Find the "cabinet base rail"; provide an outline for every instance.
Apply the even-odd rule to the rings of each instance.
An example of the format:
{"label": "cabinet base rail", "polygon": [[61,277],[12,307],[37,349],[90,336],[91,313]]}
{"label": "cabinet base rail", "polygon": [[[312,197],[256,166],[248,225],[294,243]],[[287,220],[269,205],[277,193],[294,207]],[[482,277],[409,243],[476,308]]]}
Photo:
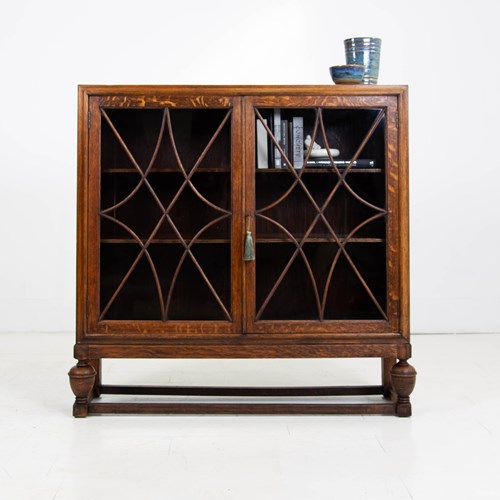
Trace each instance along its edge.
{"label": "cabinet base rail", "polygon": [[259,414],[263,415],[276,414],[312,414],[316,415],[331,414],[344,414],[355,415],[359,414],[396,415],[396,404],[387,402],[360,404],[309,404],[303,403],[299,404],[281,403],[162,403],[101,403],[92,401],[88,407],[88,414],[234,414]]}
{"label": "cabinet base rail", "polygon": [[281,397],[288,396],[292,397],[303,396],[341,396],[372,395],[383,394],[383,385],[363,386],[348,386],[288,387],[247,387],[226,386],[222,387],[200,386],[149,386],[101,385],[101,394],[142,395],[175,396],[173,395],[194,396],[235,396],[258,397]]}
{"label": "cabinet base rail", "polygon": [[[183,396],[273,398],[273,401],[231,402],[201,402],[197,401],[167,402],[142,402],[136,401],[104,402],[101,397],[95,397],[90,400],[87,408],[88,414],[261,414],[265,415],[276,414],[363,414],[396,415],[396,403],[383,397],[376,401],[372,400],[368,403],[344,403],[318,402],[322,396],[368,396],[383,395],[384,389],[383,385],[363,386],[280,387],[244,387],[174,386],[135,386],[101,385],[100,395],[141,396]],[[282,397],[315,397],[314,402],[277,402],[274,398]]]}

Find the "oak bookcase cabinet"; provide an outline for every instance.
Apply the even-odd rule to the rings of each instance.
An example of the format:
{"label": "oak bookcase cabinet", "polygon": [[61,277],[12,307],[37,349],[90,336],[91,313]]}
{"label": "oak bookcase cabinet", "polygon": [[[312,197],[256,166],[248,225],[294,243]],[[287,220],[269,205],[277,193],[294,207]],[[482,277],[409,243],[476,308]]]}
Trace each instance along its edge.
{"label": "oak bookcase cabinet", "polygon": [[[416,370],[410,365],[409,312],[407,90],[405,86],[79,86],[77,302],[77,331],[74,355],[78,362],[68,373],[75,397],[74,417],[106,413],[369,413],[410,416],[409,396],[415,384]],[[101,378],[101,361],[105,358],[319,358],[380,357],[382,377],[378,385],[303,387],[184,387],[103,385]],[[271,117],[278,110],[283,121],[302,117],[304,136],[308,134],[323,148],[339,148],[342,163],[311,167],[311,152],[307,149],[303,168],[296,168],[272,130]],[[256,152],[258,122],[264,127],[270,152],[277,148],[283,158],[283,168],[259,168]],[[373,160],[371,165],[362,169],[362,160]],[[241,402],[241,397],[252,396],[252,401]],[[178,395],[200,397],[176,399]],[[239,396],[238,403],[227,396]]]}

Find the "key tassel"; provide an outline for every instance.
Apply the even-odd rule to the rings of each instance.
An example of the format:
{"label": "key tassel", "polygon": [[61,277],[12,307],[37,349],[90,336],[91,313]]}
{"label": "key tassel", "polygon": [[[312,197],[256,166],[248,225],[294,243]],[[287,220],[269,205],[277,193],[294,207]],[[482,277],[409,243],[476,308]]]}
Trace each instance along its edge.
{"label": "key tassel", "polygon": [[244,261],[254,261],[255,259],[254,243],[251,231],[249,229],[246,233],[245,243],[244,250]]}

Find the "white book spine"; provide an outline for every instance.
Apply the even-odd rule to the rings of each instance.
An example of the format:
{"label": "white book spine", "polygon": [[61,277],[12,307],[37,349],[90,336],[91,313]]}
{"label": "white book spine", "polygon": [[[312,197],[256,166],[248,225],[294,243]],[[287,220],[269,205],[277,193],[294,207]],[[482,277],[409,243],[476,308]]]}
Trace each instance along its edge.
{"label": "white book spine", "polygon": [[293,138],[291,138],[293,146],[293,162],[294,168],[298,169],[302,168],[304,160],[304,132],[303,117],[293,117]]}
{"label": "white book spine", "polygon": [[[267,133],[265,128],[263,124],[260,119],[256,119],[256,132],[257,154],[257,168],[268,168],[268,148]],[[263,119],[264,122],[267,126],[267,119]]]}
{"label": "white book spine", "polygon": [[[281,139],[281,112],[280,108],[274,108],[274,135],[275,139],[280,145]],[[274,160],[275,164],[274,163],[275,168],[281,168],[281,155],[277,147],[275,146]]]}

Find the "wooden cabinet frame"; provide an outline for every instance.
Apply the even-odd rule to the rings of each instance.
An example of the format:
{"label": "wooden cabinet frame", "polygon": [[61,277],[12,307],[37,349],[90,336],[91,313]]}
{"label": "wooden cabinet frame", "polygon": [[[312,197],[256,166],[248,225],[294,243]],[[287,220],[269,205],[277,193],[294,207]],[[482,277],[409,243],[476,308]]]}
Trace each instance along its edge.
{"label": "wooden cabinet frame", "polygon": [[[408,416],[412,413],[409,397],[414,385],[416,372],[407,361],[411,356],[409,329],[408,186],[408,145],[407,88],[402,86],[79,86],[78,156],[77,293],[76,341],[74,354],[79,363],[70,370],[70,381],[75,394],[74,415],[80,417],[92,413],[112,413],[133,412],[157,413],[376,413]],[[378,306],[384,317],[377,319],[334,319],[323,317],[325,302],[317,302],[320,319],[256,319],[256,262],[243,262],[243,244],[247,223],[259,243],[256,231],[256,209],[255,124],[261,109],[308,109],[323,121],[323,110],[378,110],[383,118],[384,150],[384,204],[386,279],[385,306]],[[230,143],[230,198],[229,202],[230,300],[226,305],[226,318],[217,320],[181,319],[105,319],[100,298],[101,232],[101,159],[103,119],[113,126],[106,110],[134,110],[165,110],[156,152],[164,129],[172,130],[169,110],[214,109],[228,112],[227,131]],[[139,387],[102,385],[101,360],[105,358],[310,358],[314,357],[378,357],[383,361],[380,385],[357,387],[235,388],[193,387]],[[167,403],[119,403],[102,401],[101,394],[237,396],[319,396],[314,403]],[[328,222],[303,182],[302,171],[289,170],[295,184],[312,200],[317,218]],[[365,403],[321,401],[320,396],[366,395],[372,398]],[[151,171],[136,165],[130,172],[143,186],[149,184],[148,176]],[[345,248],[349,242],[338,238],[330,227],[338,253],[350,258]],[[181,167],[177,174],[181,182],[188,183],[190,174]],[[150,244],[145,235],[142,241],[143,251]],[[179,233],[185,253],[190,248]],[[299,241],[295,239],[296,252],[302,251]],[[159,294],[163,300],[161,285],[156,277]]]}

